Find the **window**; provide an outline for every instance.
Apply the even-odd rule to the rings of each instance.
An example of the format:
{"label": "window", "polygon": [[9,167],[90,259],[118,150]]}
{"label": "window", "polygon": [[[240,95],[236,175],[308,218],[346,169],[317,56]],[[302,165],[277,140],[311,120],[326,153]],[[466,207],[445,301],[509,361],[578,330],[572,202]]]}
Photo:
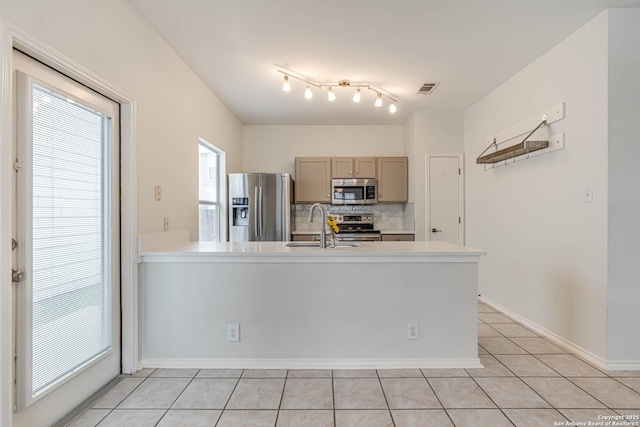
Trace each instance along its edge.
{"label": "window", "polygon": [[224,152],[204,141],[200,139],[199,148],[199,241],[217,241],[224,240],[223,220],[224,180]]}

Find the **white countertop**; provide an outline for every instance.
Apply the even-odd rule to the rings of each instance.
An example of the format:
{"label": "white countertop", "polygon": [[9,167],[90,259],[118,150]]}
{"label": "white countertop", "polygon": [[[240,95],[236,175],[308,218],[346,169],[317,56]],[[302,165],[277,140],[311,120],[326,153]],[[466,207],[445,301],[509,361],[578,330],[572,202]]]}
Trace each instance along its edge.
{"label": "white countertop", "polygon": [[142,262],[259,262],[286,263],[291,262],[324,263],[385,262],[405,263],[426,262],[478,262],[480,257],[487,252],[442,242],[420,242],[360,242],[360,247],[321,248],[287,247],[287,242],[247,242],[241,243],[219,242],[160,242],[145,244],[141,249],[139,254]]}

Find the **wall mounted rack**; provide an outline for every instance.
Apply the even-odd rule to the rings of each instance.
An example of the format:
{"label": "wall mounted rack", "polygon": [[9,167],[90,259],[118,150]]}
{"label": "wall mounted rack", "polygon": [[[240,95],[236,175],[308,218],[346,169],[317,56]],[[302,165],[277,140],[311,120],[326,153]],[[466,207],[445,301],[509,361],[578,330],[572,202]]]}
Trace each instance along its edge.
{"label": "wall mounted rack", "polygon": [[[544,110],[543,114],[532,117],[493,135],[488,138],[488,147],[476,158],[476,164],[484,164],[485,170],[512,163],[519,160],[528,158],[564,148],[564,133],[540,138],[540,135],[534,140],[529,140],[535,133],[550,124],[564,118],[564,102]],[[526,134],[520,143],[499,149],[499,145],[507,142]],[[495,151],[485,155],[493,147]],[[550,134],[547,130],[546,135]]]}
{"label": "wall mounted rack", "polygon": [[484,150],[476,160],[476,164],[492,164],[503,161],[505,162],[510,158],[514,158],[523,155],[528,155],[532,152],[549,147],[549,141],[527,141],[527,139],[541,127],[546,124],[547,119],[545,114],[542,117],[542,122],[533,130],[519,143],[483,156],[493,145],[497,145],[495,138],[491,145]]}

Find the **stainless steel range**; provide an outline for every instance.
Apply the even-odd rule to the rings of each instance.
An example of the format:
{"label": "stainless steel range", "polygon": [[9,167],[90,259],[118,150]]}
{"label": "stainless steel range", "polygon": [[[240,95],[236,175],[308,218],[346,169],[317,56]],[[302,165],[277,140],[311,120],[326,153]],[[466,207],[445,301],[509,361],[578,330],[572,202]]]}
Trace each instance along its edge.
{"label": "stainless steel range", "polygon": [[374,215],[371,213],[365,213],[361,214],[331,214],[335,217],[340,232],[336,234],[336,239],[339,241],[380,241],[381,239],[379,230],[374,230]]}

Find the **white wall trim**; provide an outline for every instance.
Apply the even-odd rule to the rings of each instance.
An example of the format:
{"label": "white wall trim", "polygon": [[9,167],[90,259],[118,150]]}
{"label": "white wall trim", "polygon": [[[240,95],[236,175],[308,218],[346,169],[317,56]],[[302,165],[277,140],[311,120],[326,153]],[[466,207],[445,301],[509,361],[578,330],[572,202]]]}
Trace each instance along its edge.
{"label": "white wall trim", "polygon": [[[611,369],[605,360],[598,356],[566,339],[543,327],[535,323],[507,308],[492,300],[482,295],[479,297],[480,301],[495,309],[504,313],[535,332],[543,336],[557,345],[591,363],[601,369]],[[635,362],[639,367],[640,363]]]}
{"label": "white wall trim", "polygon": [[606,368],[608,370],[614,370],[635,371],[640,371],[640,360],[614,360],[612,361],[607,361]]}
{"label": "white wall trim", "polygon": [[12,235],[12,166],[12,81],[12,36],[6,22],[2,20],[0,24],[0,74],[0,211],[0,270],[2,274],[0,282],[0,425],[10,427],[12,423],[13,401],[13,310],[12,297],[13,287],[9,274],[12,264],[12,258],[10,242]]}
{"label": "white wall trim", "polygon": [[465,198],[464,189],[464,179],[465,175],[464,160],[464,153],[425,153],[425,193],[424,197],[425,227],[425,240],[431,241],[431,232],[429,202],[430,169],[429,164],[430,158],[435,157],[451,157],[458,158],[460,173],[458,182],[459,186],[459,198],[458,207],[461,220],[459,224],[459,238],[458,244],[463,246],[465,243],[465,225],[464,202]]}
{"label": "white wall trim", "polygon": [[[139,366],[138,347],[138,304],[137,247],[136,243],[137,229],[137,185],[136,102],[102,78],[5,20],[0,19],[0,180],[0,243],[0,271],[8,272],[12,262],[10,245],[12,217],[11,209],[12,205],[12,148],[13,106],[12,49],[16,48],[120,104],[121,108],[121,271],[122,307],[122,368],[124,373],[136,372]],[[12,423],[13,391],[13,370],[12,365],[13,343],[13,323],[12,286],[3,281],[0,285],[0,401],[0,425],[10,427]],[[3,275],[7,281],[10,275]]]}
{"label": "white wall trim", "polygon": [[197,358],[169,358],[165,359],[143,359],[144,368],[189,368],[212,369],[408,369],[412,368],[419,369],[446,368],[483,368],[479,358],[455,358],[447,359],[443,358],[409,359],[219,359]]}

